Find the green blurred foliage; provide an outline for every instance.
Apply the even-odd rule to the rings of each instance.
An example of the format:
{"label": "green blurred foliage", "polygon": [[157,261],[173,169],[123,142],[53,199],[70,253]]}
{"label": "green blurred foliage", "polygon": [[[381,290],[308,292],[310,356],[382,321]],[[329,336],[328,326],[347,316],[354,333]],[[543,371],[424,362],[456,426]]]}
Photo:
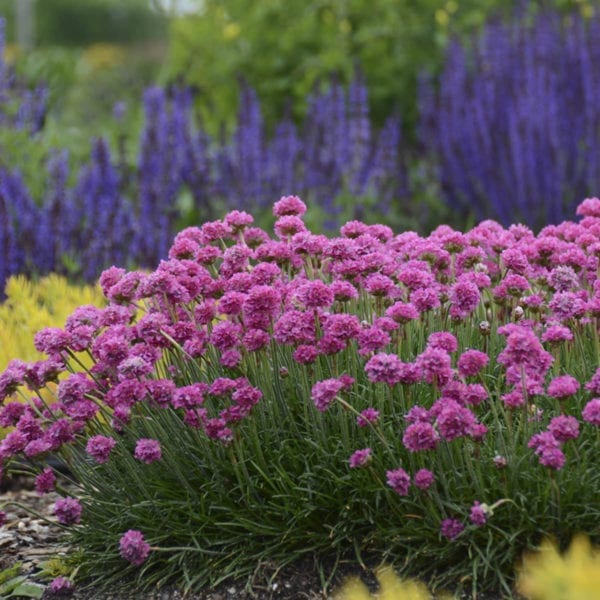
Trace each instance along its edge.
{"label": "green blurred foliage", "polygon": [[289,97],[297,116],[303,112],[307,95],[318,81],[326,80],[333,71],[346,83],[351,79],[356,66],[360,66],[366,77],[374,119],[379,123],[398,106],[406,122],[414,122],[417,73],[422,70],[436,71],[441,63],[442,51],[451,34],[475,31],[495,12],[505,15],[514,4],[511,0],[377,0],[315,0],[292,3],[288,0],[263,0],[251,4],[245,0],[204,0],[201,13],[172,21],[169,72],[173,78],[181,77],[199,87],[213,112],[220,118],[228,119],[235,113],[237,98],[236,79],[242,77],[256,89],[270,120],[281,114]]}
{"label": "green blurred foliage", "polygon": [[172,79],[181,78],[199,87],[212,119],[230,121],[236,110],[238,90],[235,82],[242,78],[256,89],[269,122],[279,118],[290,101],[296,118],[304,113],[307,95],[317,82],[328,79],[333,71],[345,83],[351,79],[356,66],[360,66],[366,77],[374,120],[379,124],[395,109],[399,109],[409,133],[413,132],[417,116],[416,97],[418,72],[425,71],[436,73],[441,69],[444,48],[453,34],[465,38],[478,31],[488,19],[511,17],[521,3],[521,10],[538,10],[546,6],[565,10],[578,6],[582,11],[589,10],[590,0],[550,0],[532,3],[509,0],[262,0],[258,2],[243,0],[198,0],[198,14],[173,20],[171,26],[171,42],[168,73]]}
{"label": "green blurred foliage", "polygon": [[[114,149],[121,146],[132,159],[136,151],[130,143],[126,148],[122,141],[136,139],[142,120],[142,91],[158,79],[166,49],[167,17],[153,8],[149,0],[85,0],[37,0],[34,5],[35,25],[35,46],[26,50],[16,46],[15,0],[0,0],[0,13],[7,21],[8,60],[22,85],[32,89],[44,83],[49,91],[48,111],[43,129],[32,138],[22,131],[0,130],[0,161],[22,172],[34,197],[38,200],[43,193],[47,175],[44,167],[53,148],[68,149],[74,176],[80,164],[89,158],[91,137],[106,136]],[[118,102],[126,108],[121,119],[114,118],[113,109]]]}
{"label": "green blurred foliage", "polygon": [[[99,42],[121,43],[152,39],[164,39],[167,31],[167,20],[163,14],[153,9],[149,0],[57,0],[36,0],[35,5],[35,41],[38,46],[52,45],[73,46],[81,46]],[[17,40],[14,25],[15,17],[15,0],[0,0],[0,14],[6,17],[8,24],[8,38],[11,43]]]}

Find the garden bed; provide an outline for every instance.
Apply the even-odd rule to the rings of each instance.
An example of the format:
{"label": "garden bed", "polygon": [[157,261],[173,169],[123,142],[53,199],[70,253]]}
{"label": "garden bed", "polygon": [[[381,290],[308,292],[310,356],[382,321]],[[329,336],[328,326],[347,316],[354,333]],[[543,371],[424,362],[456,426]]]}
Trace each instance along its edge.
{"label": "garden bed", "polygon": [[[333,600],[333,593],[347,577],[360,577],[372,590],[376,590],[376,579],[372,570],[366,570],[351,562],[338,565],[335,576],[325,592],[321,574],[310,560],[306,559],[285,568],[274,576],[267,567],[248,590],[247,581],[228,581],[216,587],[189,594],[171,587],[150,592],[137,593],[129,591],[88,588],[75,589],[70,597],[74,600],[175,600],[182,599],[195,600]],[[70,548],[61,543],[60,528],[41,519],[34,512],[52,521],[52,509],[54,502],[61,497],[56,492],[41,496],[34,490],[33,478],[13,477],[0,490],[0,504],[16,502],[22,506],[8,510],[8,524],[0,534],[0,573],[18,563],[22,564],[20,572],[31,582],[45,582],[41,577],[45,561],[54,558],[66,558]],[[478,595],[477,600],[499,600],[504,597],[501,592]],[[455,598],[469,598],[468,593],[457,594]],[[46,591],[45,598],[51,595]]]}

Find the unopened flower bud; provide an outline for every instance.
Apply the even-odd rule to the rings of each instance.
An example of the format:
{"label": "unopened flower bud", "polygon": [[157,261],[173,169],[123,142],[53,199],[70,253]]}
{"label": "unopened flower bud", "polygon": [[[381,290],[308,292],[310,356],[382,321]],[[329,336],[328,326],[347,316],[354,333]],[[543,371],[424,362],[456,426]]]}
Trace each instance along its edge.
{"label": "unopened flower bud", "polygon": [[281,367],[279,370],[279,376],[282,378],[287,378],[289,375],[289,370],[285,367]]}
{"label": "unopened flower bud", "polygon": [[486,336],[491,334],[491,326],[489,322],[490,321],[485,320],[480,322],[479,326],[479,330],[481,334]]}
{"label": "unopened flower bud", "polygon": [[522,318],[524,314],[524,309],[520,306],[516,306],[513,311],[513,319],[514,321],[518,321]]}

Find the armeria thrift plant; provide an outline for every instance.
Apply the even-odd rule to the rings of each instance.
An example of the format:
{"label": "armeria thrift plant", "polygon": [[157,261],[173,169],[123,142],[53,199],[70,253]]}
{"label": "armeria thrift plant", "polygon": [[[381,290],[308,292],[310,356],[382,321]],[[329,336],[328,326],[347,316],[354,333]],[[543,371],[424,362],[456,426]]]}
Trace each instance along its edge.
{"label": "armeria thrift plant", "polygon": [[[34,342],[49,358],[31,365],[15,359],[0,376],[0,426],[14,428],[0,444],[2,470],[29,465],[41,494],[60,486],[43,460],[50,453],[59,455],[73,470],[75,490],[56,503],[55,514],[81,552],[73,556],[81,574],[97,584],[114,583],[129,574],[131,585],[148,586],[173,582],[192,589],[232,577],[257,576],[256,565],[280,567],[306,555],[323,559],[367,556],[401,565],[436,586],[453,584],[477,591],[501,586],[511,594],[516,557],[548,535],[565,542],[574,532],[587,531],[598,541],[600,480],[597,476],[600,414],[599,316],[600,198],[587,199],[577,208],[582,220],[545,228],[537,236],[520,224],[507,228],[487,220],[464,234],[442,225],[425,238],[409,231],[395,235],[387,226],[349,222],[332,238],[310,233],[302,219],[306,207],[298,197],[288,196],[275,203],[275,238],[252,225],[252,216],[238,211],[177,234],[167,259],[151,274],[111,267],[99,279],[109,303],[107,307],[80,306],[63,327],[40,330]],[[10,395],[28,385],[27,405],[14,400]],[[46,404],[46,384],[53,388],[57,401]]]}

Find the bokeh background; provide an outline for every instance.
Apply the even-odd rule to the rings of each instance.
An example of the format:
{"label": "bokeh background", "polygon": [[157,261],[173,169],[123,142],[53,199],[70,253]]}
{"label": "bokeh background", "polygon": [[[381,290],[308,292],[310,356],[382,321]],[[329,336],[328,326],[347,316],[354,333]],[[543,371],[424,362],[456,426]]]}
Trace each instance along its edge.
{"label": "bokeh background", "polygon": [[282,195],[299,194],[309,205],[309,226],[329,233],[351,218],[427,233],[443,222],[461,230],[489,217],[505,225],[519,221],[535,230],[574,217],[574,206],[600,189],[600,14],[592,0],[507,1],[503,0],[137,0],[0,0],[3,34],[0,91],[0,281],[17,272],[35,276],[56,271],[74,280],[92,281],[109,265],[153,267],[164,256],[174,233],[183,227],[218,218],[234,208],[252,212],[260,226],[271,226],[270,206]]}

